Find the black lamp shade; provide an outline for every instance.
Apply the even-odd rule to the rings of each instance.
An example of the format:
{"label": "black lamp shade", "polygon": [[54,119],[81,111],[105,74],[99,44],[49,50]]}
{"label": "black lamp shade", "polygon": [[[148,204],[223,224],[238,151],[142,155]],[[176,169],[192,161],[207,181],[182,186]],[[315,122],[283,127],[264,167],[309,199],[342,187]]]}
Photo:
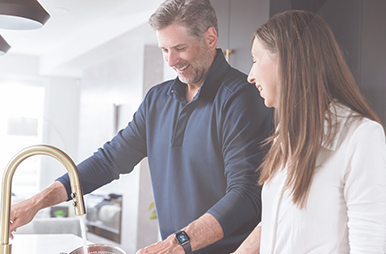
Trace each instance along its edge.
{"label": "black lamp shade", "polygon": [[25,30],[41,28],[46,22],[50,17],[50,16],[39,3],[37,0],[0,0],[0,28],[5,29]]}
{"label": "black lamp shade", "polygon": [[2,55],[6,53],[10,48],[10,46],[4,39],[0,34],[0,55]]}

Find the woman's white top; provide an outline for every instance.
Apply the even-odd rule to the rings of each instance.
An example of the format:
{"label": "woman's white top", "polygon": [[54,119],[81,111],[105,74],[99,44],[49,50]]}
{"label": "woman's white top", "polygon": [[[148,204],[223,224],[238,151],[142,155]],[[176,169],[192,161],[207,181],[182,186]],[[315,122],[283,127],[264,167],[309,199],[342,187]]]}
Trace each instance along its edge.
{"label": "woman's white top", "polygon": [[354,112],[345,107],[339,107],[337,121],[339,125],[334,140],[330,145],[324,144],[318,157],[316,170],[311,187],[306,208],[300,209],[294,204],[288,190],[283,188],[287,173],[285,168],[268,183],[264,185],[262,193],[262,217],[261,254],[346,254],[385,253],[386,233],[386,146],[384,130],[381,125],[366,118],[350,117]]}

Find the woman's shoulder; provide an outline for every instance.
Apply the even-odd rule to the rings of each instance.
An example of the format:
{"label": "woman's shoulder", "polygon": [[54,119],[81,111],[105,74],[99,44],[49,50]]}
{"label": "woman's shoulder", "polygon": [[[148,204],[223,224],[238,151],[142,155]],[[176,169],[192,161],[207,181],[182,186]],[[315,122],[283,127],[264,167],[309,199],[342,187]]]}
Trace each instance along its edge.
{"label": "woman's shoulder", "polygon": [[332,123],[334,127],[331,129],[333,136],[332,134],[333,147],[335,147],[343,142],[367,142],[372,139],[385,139],[385,133],[384,128],[381,124],[376,121],[370,119],[358,113],[346,106],[338,103],[334,105],[334,109],[332,111],[333,119]]}
{"label": "woman's shoulder", "polygon": [[369,137],[374,136],[381,137],[385,138],[385,134],[384,127],[378,122],[365,117],[356,117],[358,118],[354,118],[351,124],[351,130],[354,136],[359,136]]}
{"label": "woman's shoulder", "polygon": [[384,148],[386,147],[385,132],[384,128],[382,124],[376,121],[370,119],[366,117],[361,116],[354,111],[348,118],[345,127],[347,128],[346,133],[346,139],[350,147],[353,147],[358,145],[367,146],[375,146],[379,147],[380,146]]}

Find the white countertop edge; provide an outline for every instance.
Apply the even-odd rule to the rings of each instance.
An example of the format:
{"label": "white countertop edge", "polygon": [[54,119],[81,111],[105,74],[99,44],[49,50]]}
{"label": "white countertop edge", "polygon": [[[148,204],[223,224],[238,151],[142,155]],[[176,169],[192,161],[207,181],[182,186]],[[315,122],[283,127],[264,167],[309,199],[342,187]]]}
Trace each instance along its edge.
{"label": "white countertop edge", "polygon": [[[73,234],[15,234],[14,239],[9,242],[12,244],[12,254],[26,254],[24,253],[33,254],[58,254],[62,252],[69,253],[74,250],[82,246],[83,246],[83,239]],[[87,244],[91,244],[93,243],[87,240]]]}

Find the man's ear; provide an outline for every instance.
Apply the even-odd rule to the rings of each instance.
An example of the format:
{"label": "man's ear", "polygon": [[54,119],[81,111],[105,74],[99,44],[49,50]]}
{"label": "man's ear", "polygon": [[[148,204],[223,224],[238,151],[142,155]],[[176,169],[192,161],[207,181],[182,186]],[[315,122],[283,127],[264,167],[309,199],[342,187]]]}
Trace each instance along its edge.
{"label": "man's ear", "polygon": [[217,44],[218,40],[218,37],[216,29],[213,27],[209,27],[204,36],[205,42],[208,47],[208,49],[212,50],[216,49]]}

